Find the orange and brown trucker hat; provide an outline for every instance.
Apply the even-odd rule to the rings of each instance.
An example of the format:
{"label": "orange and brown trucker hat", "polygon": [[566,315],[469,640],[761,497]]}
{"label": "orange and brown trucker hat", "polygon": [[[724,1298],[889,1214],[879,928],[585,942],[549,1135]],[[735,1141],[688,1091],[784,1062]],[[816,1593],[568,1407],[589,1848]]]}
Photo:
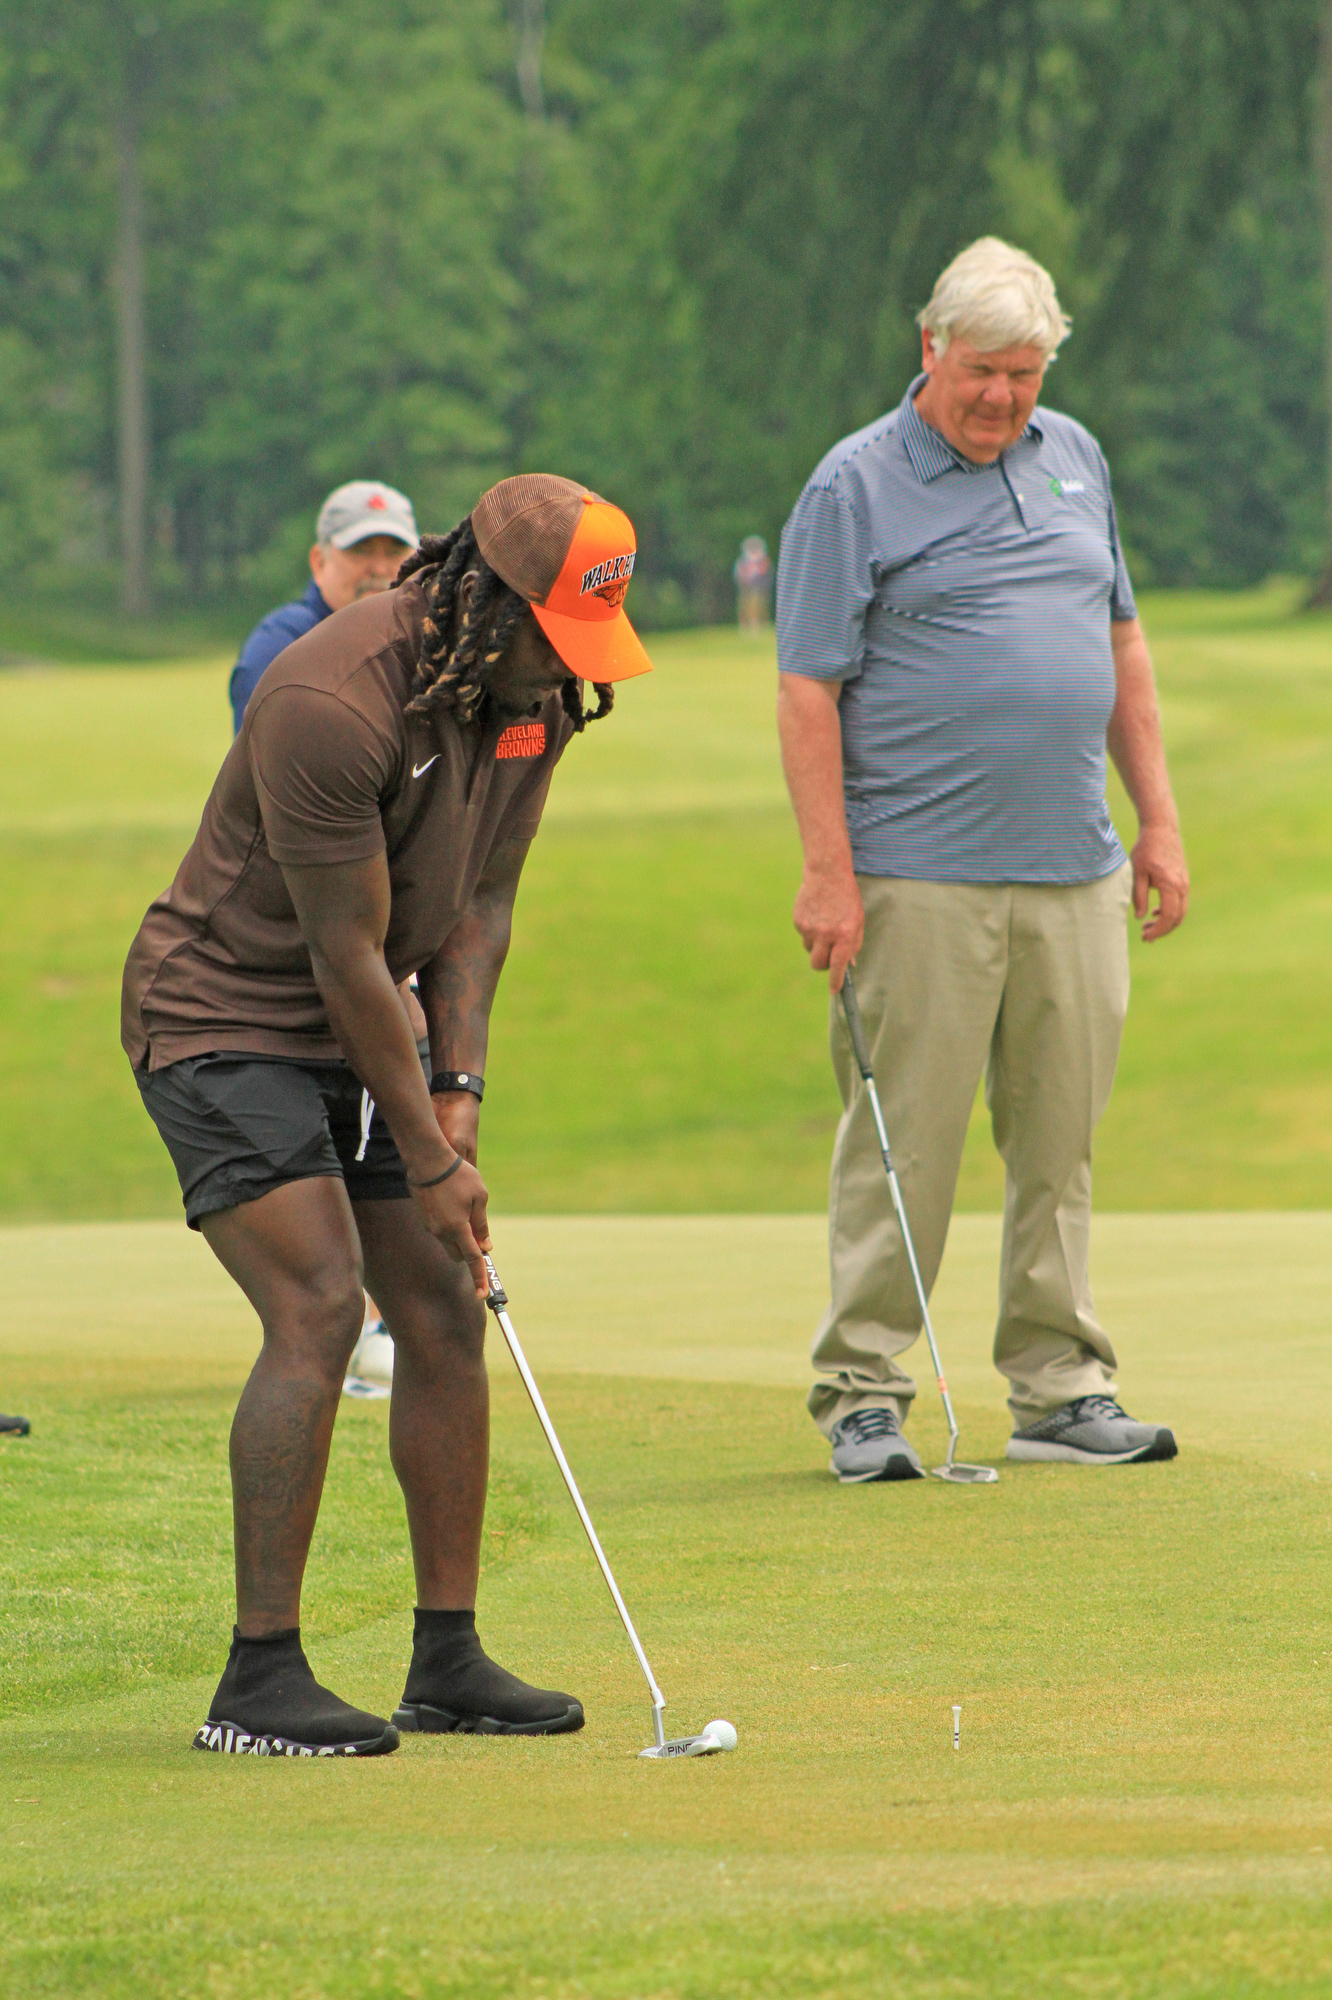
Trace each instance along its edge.
{"label": "orange and brown trucker hat", "polygon": [[651,671],[651,662],[622,608],[635,560],[636,540],[632,524],[621,510],[572,480],[549,474],[519,474],[492,487],[473,508],[471,521],[481,555],[502,580],[530,602],[534,615],[562,661],[577,675],[591,682],[611,683]]}

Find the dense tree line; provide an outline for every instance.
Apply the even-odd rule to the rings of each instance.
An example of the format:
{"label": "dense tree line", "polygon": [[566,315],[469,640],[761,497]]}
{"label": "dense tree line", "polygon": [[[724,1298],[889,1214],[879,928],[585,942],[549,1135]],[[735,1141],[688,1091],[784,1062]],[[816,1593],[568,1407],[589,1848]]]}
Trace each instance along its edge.
{"label": "dense tree line", "polygon": [[1279,568],[1316,574],[1326,557],[1323,288],[1315,149],[1320,0],[637,0],[338,0],[62,0],[43,8],[0,0],[0,560],[11,574],[103,583],[115,565],[128,592],[255,601],[287,587],[324,488],[366,470],[404,486],[432,528],[451,522],[489,479],[521,466],[555,466],[615,495],[635,513],[643,548],[640,606],[660,618],[718,611],[741,534],[776,535],[800,483],[829,442],[899,399],[915,365],[914,313],[946,258],[985,229],[1019,240],[1053,268],[1076,330],[1050,377],[1048,398],[1090,422],[1112,455],[1136,571],[1144,581],[1242,583]]}

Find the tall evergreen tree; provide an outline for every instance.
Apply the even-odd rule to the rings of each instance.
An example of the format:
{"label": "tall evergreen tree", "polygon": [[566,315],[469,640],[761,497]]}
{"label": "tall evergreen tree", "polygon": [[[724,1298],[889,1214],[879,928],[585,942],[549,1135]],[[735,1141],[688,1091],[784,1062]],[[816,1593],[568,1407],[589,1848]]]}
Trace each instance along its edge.
{"label": "tall evergreen tree", "polygon": [[[483,0],[153,0],[64,0],[58,9],[0,3],[0,496],[10,566],[61,543],[85,566],[114,539],[125,603],[142,604],[154,566],[164,588],[265,595],[290,583],[322,489],[362,470],[406,486],[433,526],[457,517],[488,479],[518,466],[558,466],[627,502],[641,530],[639,606],[660,617],[721,611],[736,540],[755,528],[774,538],[800,482],[832,439],[898,400],[916,363],[913,314],[948,256],[986,229],[1019,239],[1053,268],[1076,324],[1047,392],[1098,430],[1114,458],[1127,534],[1144,581],[1239,581],[1278,567],[1332,568],[1332,450],[1324,451],[1323,368],[1332,410],[1332,165],[1310,171],[1318,21],[1332,43],[1332,0],[894,0]],[[52,498],[39,519],[14,498],[37,478]]]}
{"label": "tall evergreen tree", "polygon": [[1320,225],[1322,294],[1322,336],[1324,371],[1324,420],[1323,427],[1325,487],[1323,564],[1310,601],[1319,606],[1332,604],[1332,0],[1320,0],[1320,42],[1317,69],[1316,143],[1313,152],[1315,187]]}
{"label": "tall evergreen tree", "polygon": [[[606,201],[599,277],[610,289],[601,368],[567,411],[569,441],[600,439],[612,409],[610,448],[655,531],[656,561],[685,581],[711,578],[711,605],[721,607],[733,541],[748,528],[774,535],[804,476],[833,439],[898,400],[919,354],[912,318],[942,264],[969,239],[988,230],[1017,239],[1052,267],[1075,320],[1075,335],[1050,376],[1049,394],[1100,431],[1124,473],[1127,523],[1151,523],[1162,505],[1150,473],[1161,373],[1204,327],[1216,291],[1211,263],[1262,150],[1287,173],[1303,172],[1269,137],[1296,124],[1310,44],[1312,0],[1110,0],[1110,4],[876,4],[876,0],[746,0],[638,10],[635,25],[617,32],[607,0],[567,0],[552,16],[552,34],[593,66],[600,97],[581,123]],[[1199,440],[1190,466],[1175,459],[1171,473],[1204,509],[1195,530],[1206,542],[1209,471]],[[1165,579],[1178,552],[1159,538],[1151,561],[1143,535],[1144,568]],[[1194,570],[1214,567],[1202,547]]]}
{"label": "tall evergreen tree", "polygon": [[271,12],[262,47],[263,90],[247,104],[225,217],[203,246],[193,271],[196,413],[174,439],[175,461],[234,523],[233,545],[254,550],[273,537],[274,582],[308,535],[312,508],[325,488],[351,476],[383,477],[410,491],[426,524],[454,520],[510,459],[507,417],[519,365],[511,335],[516,288],[506,261],[523,131],[514,92],[512,43],[503,9],[455,0],[349,0],[333,11],[317,0],[291,0]]}
{"label": "tall evergreen tree", "polygon": [[67,0],[59,9],[32,9],[4,0],[0,21],[8,54],[6,124],[27,158],[34,206],[20,233],[8,289],[13,321],[35,338],[63,402],[79,404],[88,421],[76,453],[86,480],[115,488],[122,604],[132,614],[148,608],[153,502],[153,358],[169,349],[174,295],[155,299],[154,265],[197,184],[188,136],[199,130],[255,11],[248,0],[162,0],[149,12],[119,0]]}

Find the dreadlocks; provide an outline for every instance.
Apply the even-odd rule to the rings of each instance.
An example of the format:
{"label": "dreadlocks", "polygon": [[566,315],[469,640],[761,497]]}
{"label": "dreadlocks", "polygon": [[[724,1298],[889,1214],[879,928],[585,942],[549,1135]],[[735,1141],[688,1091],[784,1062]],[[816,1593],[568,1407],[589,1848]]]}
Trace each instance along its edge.
{"label": "dreadlocks", "polygon": [[564,711],[572,723],[576,733],[582,733],[588,723],[600,720],[610,713],[614,700],[614,689],[611,684],[593,683],[593,690],[597,697],[597,706],[595,710],[583,710],[577,682],[567,677],[561,685],[561,698]]}
{"label": "dreadlocks", "polygon": [[[487,694],[490,673],[503,656],[530,607],[527,600],[505,583],[482,557],[469,515],[450,533],[441,537],[427,536],[402,562],[396,580],[399,585],[418,574],[426,604],[421,650],[405,710],[410,715],[430,716],[437,708],[453,712],[463,724],[474,720]],[[575,680],[566,678],[561,687],[562,704],[577,732],[611,712],[614,691],[609,684],[594,684],[598,708],[584,712]],[[477,572],[477,583],[470,602],[462,608],[455,641],[453,637],[460,581],[469,570]]]}

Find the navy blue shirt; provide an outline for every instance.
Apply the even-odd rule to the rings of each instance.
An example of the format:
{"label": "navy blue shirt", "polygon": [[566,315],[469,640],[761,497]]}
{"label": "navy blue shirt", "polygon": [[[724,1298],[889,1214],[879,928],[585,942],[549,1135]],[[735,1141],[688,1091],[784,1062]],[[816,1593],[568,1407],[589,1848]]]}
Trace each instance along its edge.
{"label": "navy blue shirt", "polygon": [[781,671],[842,684],[840,707],[846,812],[855,868],[861,873],[944,881],[1074,884],[1107,875],[1124,863],[1105,799],[1106,730],[1116,695],[1110,624],[1136,615],[1118,537],[1108,467],[1094,438],[1072,418],[1038,406],[1021,437],[988,467],[957,454],[913,406],[924,376],[913,382],[900,407],[838,444],[815,469],[783,532],[778,577],[777,636]]}
{"label": "navy blue shirt", "polygon": [[278,607],[263,618],[247,638],[230,678],[229,695],[233,708],[234,732],[239,733],[249,699],[264,671],[284,649],[332,613],[312,577],[302,598]]}

